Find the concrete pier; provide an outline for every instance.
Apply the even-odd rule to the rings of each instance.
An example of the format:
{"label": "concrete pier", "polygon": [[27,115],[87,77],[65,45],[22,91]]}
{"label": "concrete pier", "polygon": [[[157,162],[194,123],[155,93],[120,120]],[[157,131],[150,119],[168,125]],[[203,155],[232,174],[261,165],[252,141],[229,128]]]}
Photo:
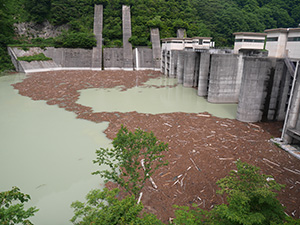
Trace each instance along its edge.
{"label": "concrete pier", "polygon": [[282,121],[286,118],[285,117],[288,101],[288,94],[290,90],[290,86],[292,81],[291,78],[292,78],[288,71],[287,70],[286,66],[284,66],[283,69],[282,77],[280,86],[280,90],[278,99],[277,114],[277,120]]}
{"label": "concrete pier", "polygon": [[160,36],[159,29],[157,28],[151,28],[150,33],[151,37],[152,49],[153,59],[153,63],[155,70],[159,70],[161,67],[161,53]]}
{"label": "concrete pier", "polygon": [[296,76],[297,78],[295,84],[293,93],[291,93],[292,97],[292,99],[289,113],[288,118],[286,123],[287,131],[284,136],[284,141],[288,143],[291,143],[293,137],[300,141],[300,78],[299,80],[300,74],[300,67],[298,64],[298,69],[296,68],[297,72],[298,71]]}
{"label": "concrete pier", "polygon": [[123,5],[122,10],[122,16],[123,34],[123,58],[124,62],[123,67],[124,70],[133,70],[133,55],[132,46],[130,42],[128,41],[131,36],[132,36],[131,29],[131,22],[130,7],[128,6]]}
{"label": "concrete pier", "polygon": [[192,87],[194,86],[195,74],[196,63],[197,53],[192,51],[186,51],[185,54],[184,67],[183,82],[183,86],[186,87]]}
{"label": "concrete pier", "polygon": [[178,50],[171,50],[170,56],[170,60],[169,67],[170,67],[169,72],[169,77],[172,78],[176,78],[177,65],[178,55]]}
{"label": "concrete pier", "polygon": [[267,83],[269,78],[271,65],[270,59],[264,58],[244,57],[244,69],[241,88],[237,112],[237,119],[244,122],[259,122],[262,118],[264,105],[267,92]]}
{"label": "concrete pier", "polygon": [[199,65],[199,69],[198,88],[198,95],[202,97],[207,96],[208,90],[209,75],[210,63],[210,56],[212,56],[208,53],[202,53],[200,54]]}
{"label": "concrete pier", "polygon": [[236,85],[237,85],[238,65],[238,55],[228,54],[213,54],[212,57],[211,62],[210,75],[209,84],[208,97],[208,101],[212,103],[238,103],[238,95]]}
{"label": "concrete pier", "polygon": [[94,12],[94,32],[97,42],[97,46],[93,48],[92,57],[92,68],[96,68],[101,69],[102,67],[102,40],[103,22],[103,6],[101,5],[95,5]]}
{"label": "concrete pier", "polygon": [[185,55],[185,51],[181,50],[182,51],[178,51],[177,69],[176,73],[177,81],[178,79],[178,84],[183,84],[183,80],[184,68]]}
{"label": "concrete pier", "polygon": [[276,61],[274,76],[273,81],[271,85],[272,86],[272,90],[269,102],[269,107],[268,111],[267,120],[268,120],[272,121],[277,119],[277,114],[279,102],[279,96],[282,90],[281,91],[280,85],[282,82],[285,66],[284,61],[281,59],[280,59]]}

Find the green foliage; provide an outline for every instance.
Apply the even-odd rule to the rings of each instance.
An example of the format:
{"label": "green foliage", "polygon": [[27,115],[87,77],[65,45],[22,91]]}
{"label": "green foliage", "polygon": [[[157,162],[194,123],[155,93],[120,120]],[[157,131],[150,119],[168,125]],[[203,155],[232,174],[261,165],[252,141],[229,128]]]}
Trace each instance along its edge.
{"label": "green foliage", "polygon": [[94,190],[90,191],[86,197],[87,202],[83,203],[78,201],[72,203],[71,206],[74,210],[74,216],[70,221],[75,224],[86,225],[92,224],[103,225],[111,224],[110,225],[118,224],[119,225],[125,225],[129,224],[136,225],[141,225],[164,224],[156,218],[153,214],[144,214],[140,216],[143,208],[143,204],[137,204],[133,196],[128,196],[121,200],[116,199],[120,189],[114,189],[109,191],[106,187],[103,191],[99,190]]}
{"label": "green foliage", "polygon": [[220,179],[217,183],[221,189],[218,193],[221,194],[226,193],[227,197],[228,205],[223,204],[214,208],[213,212],[216,219],[219,223],[217,224],[243,224],[247,225],[258,224],[281,224],[285,218],[284,209],[280,203],[276,198],[277,194],[273,191],[278,191],[284,186],[279,184],[270,176],[259,173],[259,168],[237,160],[237,171],[231,171],[227,177]]}
{"label": "green foliage", "polygon": [[82,48],[91,49],[97,45],[97,42],[95,37],[94,34],[90,33],[81,33],[69,32],[65,32],[56,38],[55,39],[55,47],[74,48]]}
{"label": "green foliage", "polygon": [[1,0],[0,3],[0,53],[0,72],[7,70],[13,69],[13,64],[12,64],[9,56],[7,50],[7,45],[11,40],[14,33],[13,26],[13,20],[9,10],[4,2],[4,1]]}
{"label": "green foliage", "polygon": [[[6,46],[14,41],[14,33],[13,24],[16,22],[21,22],[33,20],[39,23],[48,20],[54,25],[68,24],[70,28],[70,33],[83,33],[91,35],[93,28],[93,22],[94,4],[103,4],[103,37],[104,47],[121,47],[122,39],[122,4],[131,6],[132,37],[130,40],[133,46],[147,46],[151,45],[149,28],[157,26],[160,30],[160,38],[175,37],[177,28],[186,28],[187,37],[202,36],[208,36],[213,37],[217,47],[232,47],[234,43],[233,32],[262,32],[266,29],[285,27],[297,27],[300,21],[300,4],[299,0],[189,0],[189,1],[177,0],[71,0],[0,0],[0,46],[1,50],[0,54],[0,71],[12,67],[9,57],[6,52]],[[83,48],[92,48],[93,44],[88,41],[83,45],[82,37],[71,35],[62,35],[57,42],[57,46],[64,47],[75,47],[86,46]],[[70,40],[64,41],[67,36]]]}
{"label": "green foliage", "polygon": [[[5,225],[10,225],[22,223],[27,225],[32,224],[28,219],[28,218],[34,215],[34,214],[39,210],[34,207],[30,207],[29,209],[25,210],[24,207],[24,203],[29,201],[31,197],[27,194],[23,194],[18,187],[13,187],[12,190],[4,192],[0,192],[0,224]],[[21,202],[19,203],[16,202]]]}
{"label": "green foliage", "polygon": [[223,204],[215,206],[211,211],[205,211],[200,209],[197,205],[193,205],[193,210],[186,206],[180,207],[174,206],[179,209],[175,211],[175,215],[174,224],[184,224],[189,225],[202,224],[225,225],[271,225],[284,224],[289,225],[296,224],[300,224],[300,220],[294,219],[285,215],[284,209],[280,203],[276,198],[277,195],[275,191],[279,191],[284,186],[279,184],[270,176],[259,173],[259,168],[242,162],[238,160],[236,164],[237,166],[237,171],[231,171],[227,177],[220,179],[217,183],[221,189],[217,193],[222,194],[226,194],[228,204]]}
{"label": "green foliage", "polygon": [[48,61],[53,59],[48,57],[47,57],[42,53],[34,55],[31,56],[28,56],[18,57],[17,60],[22,61],[32,62],[33,61]]}
{"label": "green foliage", "polygon": [[24,0],[24,3],[25,9],[28,13],[29,17],[30,20],[38,23],[42,23],[48,16],[50,12],[51,6],[51,0]]}
{"label": "green foliage", "polygon": [[183,225],[193,225],[202,224],[205,222],[204,219],[207,215],[208,213],[196,206],[195,204],[193,209],[191,209],[187,206],[179,206],[175,205],[174,207],[178,209],[175,212],[175,217],[173,221],[174,224]]}
{"label": "green foliage", "polygon": [[[96,151],[97,159],[93,162],[101,165],[106,165],[110,167],[110,170],[104,170],[93,172],[93,174],[98,174],[106,179],[117,183],[129,193],[137,197],[138,193],[143,187],[146,181],[158,168],[168,164],[163,159],[164,156],[161,153],[168,150],[168,145],[162,142],[158,141],[152,132],[148,133],[139,129],[135,130],[135,132],[130,132],[127,128],[122,125],[122,126],[112,143],[114,148],[110,149],[99,148],[101,149]],[[141,163],[142,158],[144,161],[145,170],[143,170]]]}
{"label": "green foliage", "polygon": [[161,16],[155,16],[151,21],[150,19],[147,23],[147,27],[148,26],[151,28],[161,28],[163,23],[161,20]]}

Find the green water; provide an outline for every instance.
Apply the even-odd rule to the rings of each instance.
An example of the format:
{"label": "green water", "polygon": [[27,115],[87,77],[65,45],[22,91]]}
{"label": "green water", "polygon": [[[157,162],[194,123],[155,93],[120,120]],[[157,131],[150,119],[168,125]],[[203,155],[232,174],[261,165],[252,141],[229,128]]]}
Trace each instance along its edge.
{"label": "green water", "polygon": [[234,119],[236,115],[237,104],[212,104],[207,102],[205,98],[197,96],[197,90],[192,88],[186,88],[181,85],[174,87],[159,88],[151,86],[172,85],[176,83],[176,79],[161,78],[153,79],[146,83],[146,86],[135,87],[122,92],[120,87],[105,89],[88,89],[80,91],[81,95],[77,103],[92,107],[95,112],[111,112],[115,111],[124,112],[136,111],[140,113],[149,113],[153,114],[179,112],[198,113],[207,112],[217,117]]}
{"label": "green water", "polygon": [[108,123],[96,124],[88,121],[75,119],[75,114],[56,107],[47,105],[44,101],[32,101],[30,98],[21,96],[10,84],[20,81],[24,78],[24,75],[11,75],[9,76],[0,77],[0,191],[9,190],[13,186],[18,186],[22,192],[30,194],[32,199],[28,205],[32,205],[36,206],[41,210],[31,219],[35,224],[50,225],[71,224],[68,220],[72,217],[73,212],[69,205],[76,200],[83,200],[89,190],[100,187],[103,183],[98,176],[91,175],[92,172],[98,169],[92,162],[95,157],[95,150],[100,146],[104,147],[109,145],[109,141],[102,132],[108,125]]}

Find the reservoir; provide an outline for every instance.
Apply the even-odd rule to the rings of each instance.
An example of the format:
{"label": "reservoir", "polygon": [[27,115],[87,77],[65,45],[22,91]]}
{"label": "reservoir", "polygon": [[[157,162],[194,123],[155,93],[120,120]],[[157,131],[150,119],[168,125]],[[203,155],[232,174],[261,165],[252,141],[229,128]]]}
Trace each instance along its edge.
{"label": "reservoir", "polygon": [[142,86],[132,88],[122,92],[122,87],[102,89],[94,88],[80,91],[80,97],[77,103],[86,106],[92,107],[95,112],[112,112],[116,111],[121,112],[127,112],[136,111],[139,113],[148,113],[153,114],[179,112],[192,113],[198,113],[207,112],[217,117],[234,119],[236,115],[237,104],[209,104],[205,98],[197,96],[197,90],[193,88],[186,88],[181,85],[173,86],[177,83],[177,79],[161,77],[155,79],[151,79]]}
{"label": "reservoir", "polygon": [[[84,197],[91,189],[103,187],[103,182],[99,176],[92,176],[91,172],[98,170],[98,166],[93,165],[92,160],[96,158],[95,151],[101,147],[109,147],[110,141],[103,132],[108,126],[107,122],[97,123],[75,118],[77,116],[72,112],[68,112],[61,108],[47,105],[45,101],[34,101],[27,97],[19,95],[17,91],[10,85],[21,81],[27,76],[23,74],[7,75],[0,78],[0,191],[10,190],[13,185],[19,187],[21,191],[31,196],[31,201],[25,206],[35,206],[40,209],[31,220],[34,224],[57,224],[70,224],[69,219],[73,216],[73,212],[69,205],[76,200],[84,201]],[[185,88],[180,85],[173,87],[177,80],[162,78],[149,80],[145,85],[132,88],[125,91],[120,87],[105,89],[88,89],[80,91],[80,97],[77,103],[92,107],[95,112],[125,112],[136,111],[140,113],[149,113],[153,114],[177,112],[197,113],[208,112],[216,116],[226,118],[235,118],[237,104],[210,104],[203,98],[197,96],[195,88]]]}

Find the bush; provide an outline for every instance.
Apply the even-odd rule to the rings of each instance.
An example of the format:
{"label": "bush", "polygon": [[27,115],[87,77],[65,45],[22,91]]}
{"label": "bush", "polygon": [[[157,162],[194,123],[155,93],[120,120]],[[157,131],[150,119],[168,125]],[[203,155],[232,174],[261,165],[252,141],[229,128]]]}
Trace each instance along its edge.
{"label": "bush", "polygon": [[55,47],[72,48],[80,48],[91,49],[97,45],[97,42],[95,37],[94,34],[90,33],[75,33],[73,32],[69,33],[65,32],[59,36],[55,39]]}
{"label": "bush", "polygon": [[139,224],[143,225],[162,224],[153,214],[148,214],[144,213],[142,216],[140,215],[143,208],[143,204],[137,204],[133,196],[128,196],[121,200],[116,199],[120,189],[114,189],[109,191],[106,187],[103,191],[99,190],[94,190],[90,191],[86,197],[87,202],[83,203],[78,201],[72,203],[71,207],[74,208],[75,215],[73,217],[70,221],[76,224],[87,225],[91,224],[104,225],[112,225],[116,224],[121,225],[125,225],[130,224],[135,225]]}

